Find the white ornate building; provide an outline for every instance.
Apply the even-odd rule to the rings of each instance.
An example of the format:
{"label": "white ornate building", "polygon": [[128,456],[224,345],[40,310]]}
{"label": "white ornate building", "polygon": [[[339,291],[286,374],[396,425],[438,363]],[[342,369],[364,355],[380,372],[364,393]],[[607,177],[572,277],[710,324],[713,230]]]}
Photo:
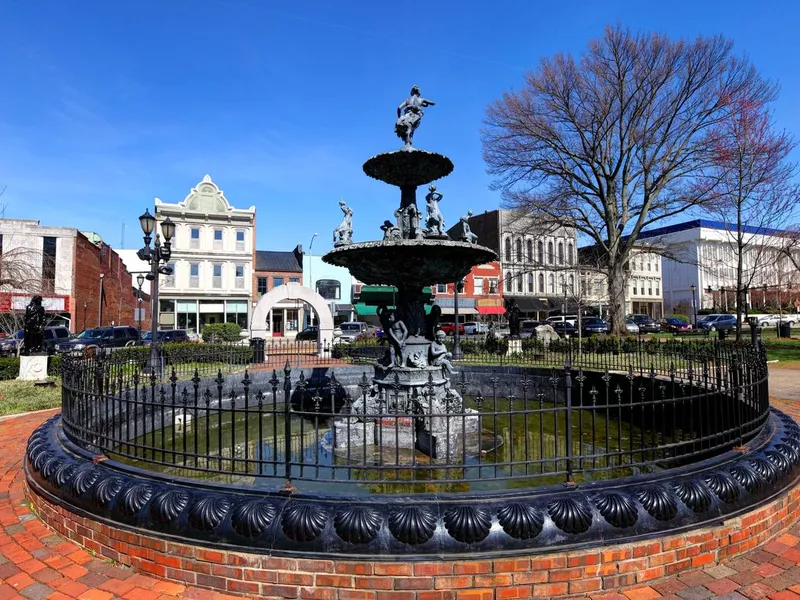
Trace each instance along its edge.
{"label": "white ornate building", "polygon": [[173,204],[155,198],[155,215],[159,223],[167,217],[176,223],[170,264],[173,268],[173,275],[160,277],[159,327],[163,329],[185,329],[200,332],[205,324],[236,321],[245,331],[249,328],[252,294],[255,227],[255,205],[245,209],[234,208],[207,174],[189,193],[183,201]]}

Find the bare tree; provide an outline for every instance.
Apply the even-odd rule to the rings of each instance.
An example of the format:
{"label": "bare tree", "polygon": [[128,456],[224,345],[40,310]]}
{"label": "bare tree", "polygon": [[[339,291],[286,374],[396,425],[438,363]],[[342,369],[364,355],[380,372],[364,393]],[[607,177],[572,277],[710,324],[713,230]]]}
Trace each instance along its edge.
{"label": "bare tree", "polygon": [[[3,248],[0,254],[0,293],[7,295],[10,304],[5,311],[0,312],[0,332],[12,336],[22,329],[24,324],[24,310],[19,307],[15,308],[11,302],[11,296],[30,296],[47,294],[54,292],[54,281],[43,277],[44,273],[55,272],[51,258],[44,256],[41,250],[22,246],[18,246],[10,249]],[[21,344],[17,344],[17,351],[21,350]]]}
{"label": "bare tree", "polygon": [[620,26],[607,28],[604,37],[590,42],[587,52],[578,61],[566,54],[543,60],[537,70],[528,74],[520,91],[506,93],[489,107],[482,139],[489,173],[496,176],[495,187],[502,190],[505,203],[573,226],[601,250],[607,270],[611,302],[610,315],[615,333],[624,334],[625,265],[642,229],[677,215],[708,200],[690,194],[690,180],[709,166],[713,154],[707,138],[713,128],[728,118],[740,97],[760,101],[771,96],[773,89],[746,60],[734,56],[731,43],[720,37],[673,41],[660,34],[635,34]]}

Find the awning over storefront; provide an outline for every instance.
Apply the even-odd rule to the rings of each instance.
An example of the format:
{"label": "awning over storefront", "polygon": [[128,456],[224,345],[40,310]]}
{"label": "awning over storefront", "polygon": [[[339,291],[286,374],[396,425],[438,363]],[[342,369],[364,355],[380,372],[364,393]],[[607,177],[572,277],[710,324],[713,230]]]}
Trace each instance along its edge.
{"label": "awning over storefront", "polygon": [[522,312],[527,312],[550,311],[552,308],[547,298],[539,298],[528,296],[511,296],[506,298],[515,300],[517,305]]}
{"label": "awning over storefront", "polygon": [[477,312],[482,315],[501,315],[505,314],[505,309],[501,306],[485,306],[477,305]]}
{"label": "awning over storefront", "polygon": [[[392,286],[380,286],[362,285],[358,299],[360,302],[368,305],[393,304],[397,293],[397,288]],[[428,301],[432,295],[432,291],[430,287],[425,287],[422,291]]]}
{"label": "awning over storefront", "polygon": [[[434,298],[434,304],[439,306],[443,315],[455,315],[455,299],[451,297]],[[475,298],[459,298],[459,315],[474,315],[478,314],[475,304]]]}
{"label": "awning over storefront", "polygon": [[344,303],[338,304],[338,302],[335,306],[335,312],[338,314],[348,314],[354,311],[354,305],[349,303]]}
{"label": "awning over storefront", "polygon": [[[353,306],[355,310],[359,316],[376,316],[378,306],[363,304],[365,303],[357,303]],[[428,314],[431,312],[432,305],[425,305],[425,313]],[[387,308],[393,308],[395,307],[387,304]]]}

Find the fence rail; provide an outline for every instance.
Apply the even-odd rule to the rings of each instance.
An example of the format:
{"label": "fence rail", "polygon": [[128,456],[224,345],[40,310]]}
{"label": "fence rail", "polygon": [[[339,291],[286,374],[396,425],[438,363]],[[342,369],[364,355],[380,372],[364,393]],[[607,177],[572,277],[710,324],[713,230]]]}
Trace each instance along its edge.
{"label": "fence rail", "polygon": [[[282,369],[264,369],[266,359],[241,345],[228,356],[222,348],[165,357],[168,377],[159,377],[139,361],[117,354],[63,360],[63,419],[65,434],[86,449],[171,474],[263,485],[357,485],[361,490],[405,492],[475,490],[607,478],[646,472],[697,460],[741,446],[758,433],[769,413],[765,349],[710,341],[654,345],[643,344],[586,352],[571,345],[526,350],[520,355],[468,354],[449,385],[447,408],[437,410],[432,383],[403,398],[399,387],[376,396],[367,367],[348,383],[337,380],[335,368],[316,378],[314,369],[292,369],[290,357],[281,355]],[[335,359],[343,364],[360,360],[357,348],[381,348],[362,344]],[[445,438],[441,453],[431,456],[432,431]],[[510,364],[533,368],[518,370],[495,368]]]}

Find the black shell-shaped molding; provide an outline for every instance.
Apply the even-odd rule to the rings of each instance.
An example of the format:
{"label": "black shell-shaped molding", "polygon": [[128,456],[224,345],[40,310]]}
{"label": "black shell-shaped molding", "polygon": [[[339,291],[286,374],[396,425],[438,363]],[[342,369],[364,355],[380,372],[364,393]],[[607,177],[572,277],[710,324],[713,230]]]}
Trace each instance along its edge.
{"label": "black shell-shaped molding", "polygon": [[36,450],[31,458],[31,465],[35,471],[41,473],[42,469],[47,461],[53,458],[53,453],[46,449],[43,447]]}
{"label": "black shell-shaped molding", "polygon": [[780,475],[785,475],[792,471],[792,462],[783,454],[774,450],[767,450],[765,454],[769,462],[779,471]]}
{"label": "black shell-shaped molding", "polygon": [[763,488],[764,478],[753,468],[745,463],[741,463],[729,469],[731,476],[743,487],[751,494],[757,493]]}
{"label": "black shell-shaped molding", "polygon": [[378,512],[368,507],[356,506],[351,506],[337,512],[334,518],[334,528],[338,536],[346,542],[354,544],[362,544],[371,542],[377,535],[380,529],[382,522],[382,518]]}
{"label": "black shell-shaped molding", "polygon": [[101,507],[111,502],[117,495],[123,487],[123,479],[116,477],[112,477],[101,480],[94,489],[93,495],[93,499],[96,504]]}
{"label": "black shell-shaped molding", "polygon": [[231,504],[227,499],[217,496],[205,496],[192,505],[188,513],[188,520],[190,525],[194,528],[201,531],[210,531],[217,527],[223,520],[230,509]]}
{"label": "black shell-shaped molding", "polygon": [[676,494],[684,504],[696,513],[703,513],[708,511],[714,500],[711,491],[699,480],[683,480],[674,485],[674,489]]}
{"label": "black shell-shaped molding", "polygon": [[670,492],[661,487],[650,487],[639,491],[638,498],[645,509],[652,517],[660,521],[668,521],[672,519],[677,515],[678,507],[676,500]]}
{"label": "black shell-shaped molding", "polygon": [[42,436],[38,437],[34,439],[32,435],[32,438],[28,441],[27,454],[29,461],[33,461],[35,456],[39,453],[47,450],[47,446],[46,442]]}
{"label": "black shell-shaped molding", "polygon": [[542,531],[544,519],[540,511],[528,504],[520,503],[511,503],[499,509],[497,515],[498,521],[505,532],[510,536],[516,539],[532,539],[538,536]]}
{"label": "black shell-shaped molding", "polygon": [[800,453],[795,448],[788,444],[783,443],[775,444],[775,450],[781,454],[790,462],[794,465],[800,464]]}
{"label": "black shell-shaped molding", "polygon": [[392,512],[389,517],[388,522],[390,531],[395,538],[404,543],[415,545],[427,542],[434,534],[436,527],[436,517],[427,508],[421,507],[404,507]]}
{"label": "black shell-shaped molding", "polygon": [[46,461],[43,465],[41,469],[41,474],[43,478],[47,480],[51,480],[57,469],[61,467],[64,461],[63,459],[55,456],[53,456]]}
{"label": "black shell-shaped molding", "polygon": [[762,458],[755,458],[750,460],[750,464],[757,473],[769,483],[773,483],[777,480],[779,475],[778,470],[771,462]]}
{"label": "black shell-shaped molding", "polygon": [[571,498],[560,498],[548,504],[547,509],[550,516],[557,527],[566,533],[571,534],[576,534],[583,533],[588,530],[592,522],[592,514],[589,508],[581,501]]}
{"label": "black shell-shaped molding", "polygon": [[66,484],[70,480],[78,465],[68,462],[59,467],[55,472],[53,476],[53,480],[56,486],[60,488]]}
{"label": "black shell-shaped molding", "polygon": [[74,497],[79,497],[84,493],[97,481],[99,474],[95,468],[91,467],[84,467],[75,472],[68,484],[68,492]]}
{"label": "black shell-shaped molding", "polygon": [[729,474],[721,472],[715,472],[708,475],[704,478],[705,483],[720,500],[726,503],[732,503],[738,500],[740,493],[739,487]]}
{"label": "black shell-shaped molding", "polygon": [[327,516],[323,510],[311,504],[305,503],[294,503],[289,506],[283,511],[282,524],[282,528],[287,537],[299,542],[308,542],[313,540],[319,536],[325,527],[327,520]]}
{"label": "black shell-shaped molding", "polygon": [[232,513],[231,520],[232,528],[240,535],[247,537],[256,537],[262,534],[269,526],[275,518],[276,511],[273,505],[267,502],[257,500],[253,500],[237,505]]}
{"label": "black shell-shaped molding", "polygon": [[118,504],[120,512],[129,516],[136,514],[147,502],[151,497],[153,493],[152,487],[146,484],[135,484],[124,491],[121,495]]}
{"label": "black shell-shaped molding", "polygon": [[150,513],[154,521],[163,524],[167,524],[178,518],[187,505],[189,500],[189,495],[181,491],[171,490],[156,495],[150,507]]}
{"label": "black shell-shaped molding", "polygon": [[638,508],[635,502],[627,496],[617,493],[610,493],[601,496],[595,500],[595,504],[599,512],[608,523],[618,528],[625,528],[632,527],[636,522],[638,518]]}
{"label": "black shell-shaped molding", "polygon": [[795,452],[798,457],[800,457],[800,441],[797,440],[791,437],[781,437],[781,443],[786,445],[792,448]]}
{"label": "black shell-shaped molding", "polygon": [[491,518],[488,512],[483,508],[467,506],[453,507],[445,511],[443,519],[445,527],[452,537],[461,542],[470,544],[482,541],[488,536],[491,526]]}

